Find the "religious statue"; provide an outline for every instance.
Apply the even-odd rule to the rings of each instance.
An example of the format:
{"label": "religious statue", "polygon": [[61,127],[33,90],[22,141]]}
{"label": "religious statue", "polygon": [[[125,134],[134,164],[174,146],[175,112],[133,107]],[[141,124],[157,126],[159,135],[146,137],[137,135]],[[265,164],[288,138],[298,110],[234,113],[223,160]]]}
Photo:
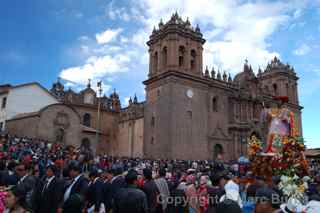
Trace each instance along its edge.
{"label": "religious statue", "polygon": [[261,114],[261,122],[267,122],[268,126],[268,134],[266,148],[266,153],[271,154],[279,153],[281,150],[283,145],[283,141],[290,136],[294,136],[294,114],[286,107],[284,103],[288,102],[288,97],[284,96],[274,98],[278,101],[278,106],[274,108],[264,108]]}

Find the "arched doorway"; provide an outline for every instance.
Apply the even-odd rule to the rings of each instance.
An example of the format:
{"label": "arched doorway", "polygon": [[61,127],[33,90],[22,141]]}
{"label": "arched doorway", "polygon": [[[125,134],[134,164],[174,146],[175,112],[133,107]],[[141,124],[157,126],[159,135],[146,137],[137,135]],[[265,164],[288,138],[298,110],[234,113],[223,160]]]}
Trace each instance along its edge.
{"label": "arched doorway", "polygon": [[213,154],[214,160],[216,160],[222,158],[224,152],[223,147],[221,144],[216,144],[214,147]]}
{"label": "arched doorway", "polygon": [[65,141],[65,130],[61,127],[62,128],[58,128],[56,131],[56,142],[60,143],[64,143]]}
{"label": "arched doorway", "polygon": [[91,148],[91,143],[89,139],[87,138],[83,138],[82,140],[80,149],[84,151],[86,150],[90,150]]}

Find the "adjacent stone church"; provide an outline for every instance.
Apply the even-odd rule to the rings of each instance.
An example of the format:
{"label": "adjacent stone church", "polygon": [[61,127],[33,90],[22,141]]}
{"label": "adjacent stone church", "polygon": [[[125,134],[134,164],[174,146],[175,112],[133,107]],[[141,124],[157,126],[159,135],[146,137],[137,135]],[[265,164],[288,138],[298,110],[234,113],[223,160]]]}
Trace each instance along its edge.
{"label": "adjacent stone church", "polygon": [[[184,21],[175,13],[167,23],[159,22],[159,29],[154,29],[147,44],[149,48],[149,75],[143,83],[146,87],[146,98],[145,102],[139,102],[135,96],[126,108],[121,108],[119,96],[115,91],[108,97],[99,97],[88,82],[87,88],[78,93],[71,90],[66,90],[59,81],[53,85],[51,92],[61,103],[50,106],[39,112],[45,113],[51,110],[53,116],[45,115],[51,118],[52,127],[40,122],[37,127],[43,136],[45,131],[54,131],[49,128],[55,128],[55,132],[49,140],[72,144],[76,143],[92,147],[96,152],[117,156],[180,159],[215,159],[218,155],[223,154],[225,160],[237,159],[241,155],[246,155],[246,140],[252,133],[265,140],[267,127],[260,124],[260,113],[262,109],[262,102],[266,105],[273,105],[273,96],[289,96],[288,106],[295,114],[299,131],[302,135],[301,118],[301,107],[298,100],[297,85],[298,78],[293,68],[289,64],[284,64],[276,57],[267,65],[265,70],[258,69],[257,76],[246,60],[241,72],[232,79],[230,75],[213,68],[203,70],[203,45],[205,41],[199,27],[193,28],[188,20]],[[14,132],[19,132],[16,126],[23,128],[23,118],[19,117],[7,122]],[[99,102],[101,110],[100,120],[97,119],[97,111]],[[99,141],[96,140],[95,134],[99,134]],[[69,139],[61,136],[69,134]]]}

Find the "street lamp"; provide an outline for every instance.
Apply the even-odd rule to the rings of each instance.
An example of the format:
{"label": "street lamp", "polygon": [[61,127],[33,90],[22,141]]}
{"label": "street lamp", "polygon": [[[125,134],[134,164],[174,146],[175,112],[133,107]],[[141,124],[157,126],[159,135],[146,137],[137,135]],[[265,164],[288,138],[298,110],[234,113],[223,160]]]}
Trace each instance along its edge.
{"label": "street lamp", "polygon": [[98,100],[98,105],[97,118],[97,122],[96,137],[96,144],[100,143],[99,142],[99,138],[100,126],[100,107],[101,103],[102,87],[102,83],[100,80],[97,84],[98,91],[99,95]]}

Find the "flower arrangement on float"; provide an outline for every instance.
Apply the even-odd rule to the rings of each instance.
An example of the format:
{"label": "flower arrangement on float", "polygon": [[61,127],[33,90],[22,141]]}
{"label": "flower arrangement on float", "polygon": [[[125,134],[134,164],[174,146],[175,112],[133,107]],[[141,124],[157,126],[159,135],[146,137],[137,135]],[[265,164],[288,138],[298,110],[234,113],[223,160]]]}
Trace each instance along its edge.
{"label": "flower arrangement on float", "polygon": [[281,178],[281,180],[279,184],[279,187],[282,191],[285,196],[302,200],[304,199],[304,194],[305,192],[308,188],[308,181],[310,181],[310,177],[309,176],[305,176],[302,178],[296,175],[292,176],[282,175]]}
{"label": "flower arrangement on float", "polygon": [[[263,152],[263,148],[262,143],[257,137],[253,135],[248,141],[248,152],[249,158],[251,162],[251,169],[254,174],[258,176],[262,176],[268,178],[266,179],[271,179],[272,176],[288,177],[287,179],[285,178],[282,180],[294,180],[298,188],[302,189],[301,183],[300,179],[308,175],[308,166],[303,154],[302,154],[305,149],[302,137],[286,137],[283,142],[283,146],[281,151],[273,155],[266,155]],[[289,186],[290,189],[291,185],[283,181],[283,187]],[[300,181],[298,185],[298,180]],[[291,178],[295,177],[295,179]]]}

